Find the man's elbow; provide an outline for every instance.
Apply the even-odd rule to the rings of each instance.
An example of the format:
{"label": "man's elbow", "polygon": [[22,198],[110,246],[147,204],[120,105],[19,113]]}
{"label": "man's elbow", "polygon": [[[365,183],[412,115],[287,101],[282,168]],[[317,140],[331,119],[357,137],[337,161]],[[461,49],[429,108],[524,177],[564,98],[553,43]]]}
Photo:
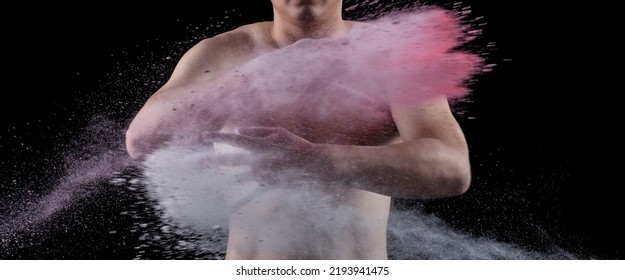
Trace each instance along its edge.
{"label": "man's elbow", "polygon": [[444,176],[444,183],[446,192],[445,196],[457,196],[461,195],[465,193],[469,190],[471,183],[471,179],[472,179],[470,166],[467,164],[465,165],[461,165],[454,168]]}
{"label": "man's elbow", "polygon": [[[462,167],[464,168],[446,168],[439,173],[425,180],[421,179],[412,179],[412,183],[408,183],[409,187],[405,188],[403,192],[398,195],[398,197],[412,199],[434,199],[455,197],[462,195],[467,192],[470,187],[471,181],[471,173],[469,168]],[[413,183],[417,185],[412,185]]]}
{"label": "man's elbow", "polygon": [[167,145],[171,144],[171,135],[150,133],[146,133],[142,131],[130,128],[126,131],[125,136],[125,142],[126,150],[129,156],[133,159],[138,160],[142,160],[151,153]]}
{"label": "man's elbow", "polygon": [[137,160],[141,159],[144,155],[145,153],[143,145],[140,144],[143,142],[136,134],[133,130],[128,130],[125,135],[125,142],[126,150],[128,154],[132,159]]}
{"label": "man's elbow", "polygon": [[452,195],[457,196],[461,195],[465,193],[469,190],[471,183],[471,176],[470,172],[464,172],[456,175],[453,181],[452,186]]}

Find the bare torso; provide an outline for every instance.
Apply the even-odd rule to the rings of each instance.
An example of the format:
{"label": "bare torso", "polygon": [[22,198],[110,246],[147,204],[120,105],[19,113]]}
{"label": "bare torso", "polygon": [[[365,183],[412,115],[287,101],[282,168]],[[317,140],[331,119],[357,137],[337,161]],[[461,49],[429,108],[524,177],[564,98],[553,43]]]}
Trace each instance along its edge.
{"label": "bare torso", "polygon": [[[390,203],[390,197],[346,186],[327,186],[311,183],[303,187],[287,186],[264,188],[244,186],[232,193],[240,194],[230,197],[231,208],[227,259],[387,259],[386,234]],[[249,106],[236,113],[245,117],[230,117],[221,127],[225,133],[238,126],[258,126],[281,127],[313,143],[328,143],[350,145],[383,145],[397,140],[397,131],[387,105],[371,95],[356,94],[331,80],[317,80],[319,88],[313,83],[307,92],[289,92],[289,99],[272,98],[274,103],[255,107],[256,98],[253,94],[233,93],[227,98],[245,99]],[[268,38],[269,23],[257,23],[240,28],[228,34],[229,44],[236,47],[219,71],[230,71],[261,55],[277,49]]]}
{"label": "bare torso", "polygon": [[[432,199],[459,195],[467,191],[472,179],[466,139],[449,106],[448,98],[467,92],[457,82],[472,75],[479,61],[470,55],[453,52],[455,33],[447,14],[434,11],[425,18],[435,20],[425,25],[421,14],[413,21],[390,21],[381,25],[341,21],[338,2],[326,13],[319,12],[319,21],[310,21],[309,13],[296,24],[288,20],[305,10],[286,6],[289,1],[271,1],[285,9],[277,10],[275,21],[251,24],[201,41],[185,53],[167,82],[147,100],[126,131],[127,153],[134,159],[144,159],[157,150],[169,146],[186,149],[190,144],[204,150],[208,154],[192,154],[202,157],[201,172],[217,171],[236,175],[225,178],[206,177],[206,186],[219,185],[210,195],[226,192],[217,211],[228,208],[229,224],[227,259],[387,259],[386,236],[391,197],[415,199]],[[407,32],[389,34],[389,28],[400,23],[412,28],[442,32],[441,40],[423,36],[405,41]],[[250,153],[246,155],[214,155],[206,146],[213,142],[216,153]],[[372,40],[387,32],[392,40]]]}

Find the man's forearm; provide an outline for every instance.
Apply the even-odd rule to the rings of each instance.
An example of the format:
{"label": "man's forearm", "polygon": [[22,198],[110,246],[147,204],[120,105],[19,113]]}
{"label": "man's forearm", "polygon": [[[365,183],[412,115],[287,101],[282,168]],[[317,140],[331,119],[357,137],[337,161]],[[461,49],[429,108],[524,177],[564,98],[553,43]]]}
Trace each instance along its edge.
{"label": "man's forearm", "polygon": [[384,146],[348,146],[324,144],[318,145],[324,159],[324,167],[332,181],[393,197],[416,199],[426,199],[447,197],[462,194],[467,190],[471,179],[469,162],[467,153],[434,139],[422,139],[414,141]]}

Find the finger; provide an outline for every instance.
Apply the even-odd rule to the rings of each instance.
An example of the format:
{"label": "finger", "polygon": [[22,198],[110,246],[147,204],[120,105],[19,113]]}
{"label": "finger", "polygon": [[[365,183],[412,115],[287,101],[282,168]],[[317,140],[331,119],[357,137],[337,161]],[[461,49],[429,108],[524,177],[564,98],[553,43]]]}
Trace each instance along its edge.
{"label": "finger", "polygon": [[235,130],[238,134],[253,137],[260,137],[262,138],[267,137],[280,131],[280,128],[274,127],[245,127],[243,128],[238,128]]}

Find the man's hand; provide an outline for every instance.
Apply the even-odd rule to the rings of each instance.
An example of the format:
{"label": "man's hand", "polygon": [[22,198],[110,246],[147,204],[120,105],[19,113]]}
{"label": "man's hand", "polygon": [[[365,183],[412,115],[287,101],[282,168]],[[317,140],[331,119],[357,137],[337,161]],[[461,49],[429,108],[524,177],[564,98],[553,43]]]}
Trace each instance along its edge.
{"label": "man's hand", "polygon": [[299,169],[305,172],[312,171],[320,169],[322,160],[321,154],[316,147],[316,145],[280,127],[249,127],[236,129],[234,133],[205,132],[202,136],[203,140],[207,142],[222,143],[238,147],[246,150],[250,152],[251,156],[240,157],[237,161],[233,156],[229,160],[225,158],[217,164],[229,165],[232,164],[245,164],[250,166],[255,171],[260,173],[282,171],[289,169]]}

